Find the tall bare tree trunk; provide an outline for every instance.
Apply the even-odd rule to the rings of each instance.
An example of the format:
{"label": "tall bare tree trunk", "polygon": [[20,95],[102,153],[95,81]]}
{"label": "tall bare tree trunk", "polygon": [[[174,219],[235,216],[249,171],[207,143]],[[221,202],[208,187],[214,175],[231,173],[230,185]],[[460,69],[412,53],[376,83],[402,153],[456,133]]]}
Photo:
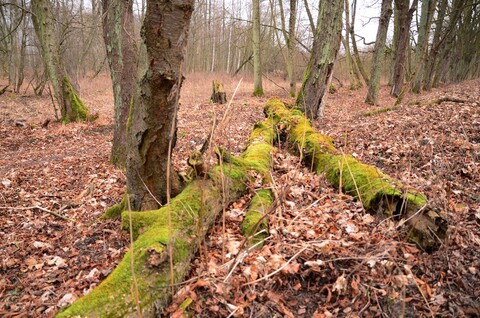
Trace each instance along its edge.
{"label": "tall bare tree trunk", "polygon": [[394,0],[394,21],[393,34],[392,45],[391,62],[389,66],[390,70],[389,73],[389,77],[388,86],[392,87],[393,85],[393,80],[395,61],[397,52],[397,48],[399,35],[399,31],[400,27],[399,22],[398,11]]}
{"label": "tall bare tree trunk", "polygon": [[396,48],[395,62],[394,66],[393,83],[391,91],[392,96],[398,97],[404,85],[405,77],[405,69],[410,36],[410,26],[412,18],[417,6],[418,0],[414,0],[409,9],[409,0],[395,0],[395,5],[397,9],[399,26],[398,41]]}
{"label": "tall bare tree trunk", "polygon": [[423,74],[424,69],[423,65],[425,58],[427,54],[431,22],[433,17],[436,1],[437,0],[423,0],[421,10],[420,24],[419,24],[417,45],[416,49],[415,54],[416,71],[414,75],[415,77],[412,89],[414,93],[419,93],[422,88],[424,73]]}
{"label": "tall bare tree trunk", "polygon": [[[349,33],[352,41],[353,56],[356,64],[361,75],[366,85],[367,83],[368,86],[369,78],[367,73],[360,58],[360,56],[359,51],[356,42],[354,27],[355,22],[356,12],[357,1],[353,0],[353,9],[351,15],[351,23],[348,25],[346,25],[347,32]],[[348,14],[349,10],[349,4],[348,0],[345,0],[346,14]]]}
{"label": "tall bare tree trunk", "polygon": [[333,72],[333,68],[341,39],[342,17],[344,4],[344,0],[330,0],[321,2],[319,12],[312,52],[305,73],[303,83],[297,98],[297,103],[302,110],[309,118],[314,119],[318,117],[322,112],[323,98],[329,84]]}
{"label": "tall bare tree trunk", "polygon": [[69,78],[65,70],[65,66],[60,54],[60,39],[57,38],[57,33],[54,23],[56,20],[53,14],[51,4],[49,0],[31,0],[31,8],[33,15],[33,22],[36,33],[40,43],[44,64],[53,87],[55,98],[61,111],[61,119],[63,123],[86,120],[90,119],[87,108],[80,99],[77,93],[73,87]]}
{"label": "tall bare tree trunk", "polygon": [[135,43],[134,34],[133,0],[103,0],[103,33],[110,70],[113,87],[114,103],[114,129],[113,142],[111,154],[111,162],[115,165],[121,167],[125,167],[126,163],[126,127],[129,109],[135,91],[136,83],[136,66],[138,55]]}
{"label": "tall bare tree trunk", "polygon": [[381,12],[380,17],[376,39],[374,50],[374,53],[371,71],[371,76],[368,87],[368,91],[367,96],[365,102],[369,104],[376,104],[378,99],[378,91],[379,93],[381,74],[382,68],[386,46],[386,40],[389,22],[392,12],[392,0],[382,0]]}
{"label": "tall bare tree trunk", "polygon": [[[178,175],[169,165],[170,147],[174,147],[176,138],[176,118],[180,90],[183,80],[182,70],[194,0],[148,0],[142,32],[142,40],[146,47],[146,57],[147,67],[143,67],[138,89],[131,107],[127,124],[127,190],[132,202],[132,210],[146,210],[158,208],[158,202],[165,202],[167,195],[167,185],[170,183],[173,196],[180,191],[180,185]],[[166,180],[170,174],[170,182]]]}
{"label": "tall bare tree trunk", "polygon": [[254,90],[253,95],[259,97],[264,96],[264,93],[262,83],[262,73],[261,54],[260,31],[260,0],[253,0],[252,3],[253,17],[252,32],[253,48],[254,78]]}
{"label": "tall bare tree trunk", "polygon": [[440,43],[444,41],[441,39],[442,33],[444,30],[443,23],[444,25],[445,16],[448,0],[441,0],[438,10],[437,18],[435,22],[435,29],[432,42],[432,48],[425,64],[425,79],[424,87],[427,91],[431,89],[433,83],[434,73],[436,69],[437,59],[440,48]]}
{"label": "tall bare tree trunk", "polygon": [[290,8],[289,21],[288,32],[287,32],[285,20],[285,13],[283,9],[282,1],[279,1],[279,5],[281,10],[282,32],[283,32],[287,48],[287,53],[286,64],[287,72],[289,80],[290,95],[295,98],[296,92],[295,60],[296,38],[296,24],[297,2],[296,0],[290,0]]}
{"label": "tall bare tree trunk", "polygon": [[363,85],[360,72],[352,56],[350,48],[350,34],[349,30],[350,26],[350,12],[349,7],[348,0],[345,0],[345,28],[346,30],[345,37],[341,39],[345,49],[345,53],[347,61],[347,66],[349,69],[350,89],[355,90],[359,88],[363,87]]}

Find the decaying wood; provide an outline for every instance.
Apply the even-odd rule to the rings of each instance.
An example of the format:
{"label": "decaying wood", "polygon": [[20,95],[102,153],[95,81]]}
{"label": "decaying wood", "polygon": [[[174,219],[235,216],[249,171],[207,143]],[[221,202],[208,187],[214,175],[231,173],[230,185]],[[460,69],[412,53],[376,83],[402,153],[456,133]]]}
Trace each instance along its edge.
{"label": "decaying wood", "polygon": [[367,211],[374,213],[382,217],[394,217],[407,225],[405,229],[409,239],[426,251],[432,251],[441,245],[446,236],[447,226],[446,216],[429,206],[426,196],[419,191],[408,187],[397,180],[383,173],[374,167],[357,161],[353,156],[344,154],[335,148],[333,141],[330,137],[316,132],[300,110],[288,110],[283,103],[276,101],[269,101],[264,110],[275,122],[280,131],[279,135],[287,139],[300,153],[306,165],[312,167],[317,173],[325,174],[328,180],[336,187],[342,188],[344,192],[353,196],[361,202]]}
{"label": "decaying wood", "polygon": [[214,80],[212,83],[212,90],[211,101],[214,103],[223,104],[227,102],[225,89],[224,88],[223,84],[219,81]]}
{"label": "decaying wood", "polygon": [[[166,206],[156,210],[137,212],[122,212],[122,223],[124,228],[132,231],[134,237],[133,252],[129,251],[113,272],[95,289],[58,314],[58,317],[96,316],[94,317],[115,316],[123,317],[137,314],[136,298],[140,299],[141,317],[157,317],[170,300],[170,266],[165,260],[169,244],[173,244],[173,267],[175,284],[180,283],[188,272],[189,265],[208,229],[225,206],[247,192],[247,185],[252,177],[250,171],[254,170],[268,180],[272,163],[271,154],[274,131],[271,124],[259,123],[252,132],[248,146],[240,158],[234,157],[222,151],[218,151],[223,163],[211,169],[208,173],[208,178],[194,180],[177,196],[170,201],[170,208],[172,219],[172,236],[170,238],[167,220],[168,210]],[[133,262],[134,274],[136,278],[136,290],[133,290],[131,262]]]}

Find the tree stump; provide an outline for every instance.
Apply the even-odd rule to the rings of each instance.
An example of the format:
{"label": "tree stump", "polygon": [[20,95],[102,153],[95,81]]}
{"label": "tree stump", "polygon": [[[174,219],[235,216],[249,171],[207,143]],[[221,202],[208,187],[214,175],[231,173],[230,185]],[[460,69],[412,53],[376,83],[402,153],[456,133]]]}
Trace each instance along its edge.
{"label": "tree stump", "polygon": [[211,100],[213,103],[217,103],[222,104],[226,103],[227,99],[226,98],[226,93],[222,83],[219,81],[214,80],[212,83],[212,91]]}

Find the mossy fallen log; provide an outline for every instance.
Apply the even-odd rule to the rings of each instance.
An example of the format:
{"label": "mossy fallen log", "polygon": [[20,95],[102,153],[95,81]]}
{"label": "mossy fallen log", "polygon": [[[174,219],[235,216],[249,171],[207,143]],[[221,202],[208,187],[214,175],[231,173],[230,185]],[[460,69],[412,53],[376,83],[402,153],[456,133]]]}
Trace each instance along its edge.
{"label": "mossy fallen log", "polygon": [[403,219],[408,226],[407,231],[409,239],[425,250],[430,251],[436,249],[446,237],[447,224],[446,218],[429,207],[426,196],[420,192],[404,185],[400,182],[383,173],[374,167],[357,161],[353,156],[343,154],[335,148],[332,138],[316,132],[300,110],[287,109],[284,104],[278,101],[272,100],[265,105],[265,112],[276,124],[280,131],[279,135],[286,139],[296,147],[306,165],[313,168],[318,174],[324,173],[331,184],[358,199],[368,212],[388,217],[393,216],[398,219]]}
{"label": "mossy fallen log", "polygon": [[[168,225],[168,211],[166,206],[157,210],[141,212],[122,211],[122,226],[128,230],[131,224],[135,239],[133,246],[116,268],[99,286],[59,313],[56,317],[121,317],[137,315],[137,300],[143,317],[157,317],[168,303],[171,297],[170,290],[169,244],[173,243],[174,282],[177,283],[183,280],[188,271],[189,265],[208,229],[222,210],[224,204],[229,204],[247,192],[248,186],[254,179],[250,171],[255,171],[263,176],[263,180],[268,180],[272,163],[271,155],[274,133],[272,125],[267,129],[268,125],[259,123],[253,131],[247,147],[241,157],[237,158],[219,150],[221,164],[208,171],[208,178],[193,181],[177,196],[170,201],[171,228],[172,236],[170,240]],[[114,214],[125,208],[126,198],[110,212]]]}

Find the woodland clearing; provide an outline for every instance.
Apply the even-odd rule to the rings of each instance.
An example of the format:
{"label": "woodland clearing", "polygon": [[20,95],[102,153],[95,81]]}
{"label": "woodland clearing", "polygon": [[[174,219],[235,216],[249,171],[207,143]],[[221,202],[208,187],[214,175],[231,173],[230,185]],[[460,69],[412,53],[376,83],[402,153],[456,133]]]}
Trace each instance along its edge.
{"label": "woodland clearing", "polygon": [[[279,207],[268,216],[270,234],[262,248],[247,251],[239,228],[250,199],[258,189],[252,184],[250,193],[225,210],[225,227],[220,219],[211,231],[192,267],[189,279],[181,286],[166,314],[179,317],[182,311],[180,306],[187,298],[192,301],[188,309],[194,316],[315,317],[436,316],[467,317],[480,315],[480,176],[480,83],[479,79],[442,87],[420,95],[410,95],[396,108],[387,108],[395,103],[383,86],[378,107],[364,104],[365,89],[353,91],[343,87],[328,95],[324,118],[314,123],[319,131],[333,137],[338,148],[427,194],[430,204],[446,212],[449,219],[448,238],[438,251],[428,254],[404,240],[404,235],[396,230],[399,220],[376,218],[365,212],[361,204],[330,186],[323,176],[316,175],[303,167],[298,157],[288,153],[282,144],[274,154],[273,182]],[[120,221],[97,220],[106,208],[122,199],[125,184],[123,172],[109,165],[113,112],[110,80],[106,74],[82,84],[81,96],[91,110],[101,115],[95,122],[64,125],[53,121],[44,129],[41,124],[48,118],[55,119],[50,97],[19,96],[8,92],[0,96],[0,253],[0,317],[50,316],[99,284],[117,264],[129,246],[128,234],[120,230]],[[228,100],[241,78],[223,75],[189,74],[182,91],[174,164],[177,170],[185,170],[187,156],[194,150],[200,148],[210,132],[214,117],[222,119],[228,106],[209,103],[211,80],[223,80]],[[263,106],[268,98],[277,97],[289,101],[286,82],[280,79],[264,82],[265,98],[251,97],[252,81],[244,79],[212,143],[212,147],[220,146],[237,155],[242,151],[254,123],[263,120]],[[69,220],[53,215],[47,211],[56,212]]]}

